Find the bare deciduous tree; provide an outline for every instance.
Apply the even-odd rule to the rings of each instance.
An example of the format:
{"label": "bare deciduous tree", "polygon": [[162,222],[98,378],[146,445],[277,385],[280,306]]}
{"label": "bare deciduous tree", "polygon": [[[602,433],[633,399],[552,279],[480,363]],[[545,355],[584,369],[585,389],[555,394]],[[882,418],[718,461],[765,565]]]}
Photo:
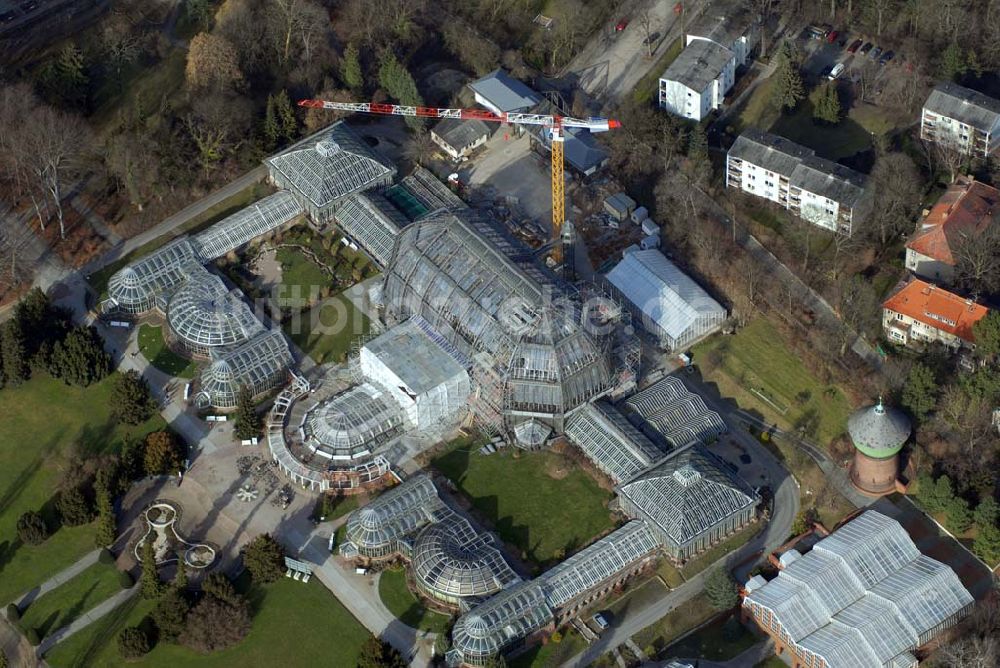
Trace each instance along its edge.
{"label": "bare deciduous tree", "polygon": [[978,233],[971,232],[959,232],[957,239],[953,243],[953,255],[955,260],[956,280],[964,289],[976,296],[986,293],[992,294],[1000,291],[1000,230],[994,222],[988,225]]}
{"label": "bare deciduous tree", "polygon": [[647,8],[641,11],[638,15],[637,20],[642,30],[644,37],[644,42],[646,46],[647,56],[651,58],[653,53],[653,44],[651,28],[652,20],[649,9]]}
{"label": "bare deciduous tree", "polygon": [[52,204],[59,224],[61,238],[65,238],[65,223],[62,202],[66,194],[65,189],[70,179],[82,172],[83,162],[93,143],[93,137],[89,127],[79,116],[56,110],[43,105],[25,120],[25,131],[29,138],[30,155],[25,156],[38,186]]}

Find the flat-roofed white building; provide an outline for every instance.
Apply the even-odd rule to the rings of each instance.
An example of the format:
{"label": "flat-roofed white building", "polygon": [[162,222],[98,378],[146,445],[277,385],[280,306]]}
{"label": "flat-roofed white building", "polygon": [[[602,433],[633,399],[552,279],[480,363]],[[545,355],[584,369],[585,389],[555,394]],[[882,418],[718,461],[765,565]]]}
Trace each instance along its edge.
{"label": "flat-roofed white building", "polygon": [[727,154],[726,187],[739,189],[749,194],[767,199],[816,225],[841,234],[851,235],[856,225],[866,218],[872,207],[872,198],[865,176],[837,163],[817,157],[812,150],[781,137],[750,128],[740,135]]}
{"label": "flat-roofed white building", "polygon": [[727,318],[726,309],[711,297],[708,293],[656,249],[629,252],[607,275],[608,280],[630,303],[634,312],[641,320],[645,328],[660,340],[662,346],[670,350],[680,349],[719,329]]}
{"label": "flat-roofed white building", "polygon": [[921,121],[921,140],[952,146],[964,153],[985,159],[995,151],[1000,143],[1000,101],[973,90],[951,82],[937,85],[924,103]]}

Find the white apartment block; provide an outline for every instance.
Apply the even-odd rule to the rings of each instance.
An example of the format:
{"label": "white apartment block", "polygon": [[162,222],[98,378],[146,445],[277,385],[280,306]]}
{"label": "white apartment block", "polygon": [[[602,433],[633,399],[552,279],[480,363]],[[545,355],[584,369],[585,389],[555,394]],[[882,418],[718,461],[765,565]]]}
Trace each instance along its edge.
{"label": "white apartment block", "polygon": [[839,164],[819,158],[809,149],[783,138],[749,128],[736,141],[727,155],[726,187],[739,189],[749,194],[767,199],[792,212],[805,220],[825,229],[850,236],[856,224],[861,222],[870,211],[872,199],[864,176]]}
{"label": "white apartment block", "polygon": [[948,82],[939,85],[931,92],[923,107],[921,121],[921,140],[951,145],[963,152],[978,158],[986,158],[1000,146],[1000,101],[954,83]]}

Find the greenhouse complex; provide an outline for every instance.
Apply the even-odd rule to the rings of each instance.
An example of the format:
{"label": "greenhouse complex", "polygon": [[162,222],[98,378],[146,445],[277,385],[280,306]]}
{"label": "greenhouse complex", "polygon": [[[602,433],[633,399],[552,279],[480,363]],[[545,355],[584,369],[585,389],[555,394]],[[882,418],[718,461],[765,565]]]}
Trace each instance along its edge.
{"label": "greenhouse complex", "polygon": [[919,662],[912,652],[967,615],[975,602],[950,567],[920,553],[908,534],[897,521],[870,509],[819,542],[804,555],[793,549],[781,555],[782,570],[769,582],[759,575],[748,581],[742,609],[744,617],[752,620],[773,639],[778,654],[789,653],[795,665],[841,668],[861,666],[881,666],[885,668],[914,668]]}

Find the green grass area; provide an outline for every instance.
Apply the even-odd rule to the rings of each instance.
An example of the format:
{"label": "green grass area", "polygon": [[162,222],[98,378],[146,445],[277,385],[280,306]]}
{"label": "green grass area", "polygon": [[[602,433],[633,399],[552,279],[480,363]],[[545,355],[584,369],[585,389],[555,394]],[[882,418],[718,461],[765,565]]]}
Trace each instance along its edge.
{"label": "green grass area", "polygon": [[[120,447],[123,436],[130,433],[137,437],[166,426],[158,414],[145,424],[134,427],[116,425],[110,418],[109,407],[112,377],[86,388],[67,385],[46,375],[40,374],[18,387],[0,389],[0,414],[4,419],[3,437],[0,441],[0,601],[8,602],[65,568],[94,548],[94,526],[59,527],[55,520],[53,497],[59,483],[62,471],[78,465],[81,457],[114,451]],[[57,530],[40,546],[22,545],[16,534],[16,521],[27,510],[40,511]]]}
{"label": "green grass area", "polygon": [[786,668],[789,666],[782,659],[776,656],[773,656],[757,664],[754,668]]}
{"label": "green grass area", "polygon": [[602,611],[613,621],[624,618],[632,610],[642,610],[662,598],[668,591],[657,578],[651,578],[640,585],[630,587],[625,594],[605,605],[598,604],[594,611]]}
{"label": "green grass area", "polygon": [[322,516],[327,521],[335,520],[351,512],[359,507],[361,495],[337,496],[327,493],[318,498],[314,508],[314,516],[317,520]]}
{"label": "green grass area", "polygon": [[282,306],[304,305],[319,297],[320,291],[332,285],[332,278],[317,264],[296,248],[282,247],[276,250],[276,258],[282,268],[282,276],[277,299]]}
{"label": "green grass area", "polygon": [[780,113],[770,99],[776,78],[772,77],[760,84],[749,98],[737,117],[733,128],[738,132],[748,127],[755,127],[772,132],[813,149],[823,157],[833,160],[843,158],[868,149],[872,143],[872,133],[879,135],[888,133],[900,125],[901,120],[883,108],[867,104],[856,104],[848,110],[846,116],[836,125],[817,124],[813,119],[814,101],[818,98],[821,88],[817,87],[798,106],[793,113]]}
{"label": "green grass area", "polygon": [[717,620],[669,647],[664,652],[664,656],[675,657],[708,659],[714,661],[729,661],[758,642],[756,637],[734,617],[729,618]]}
{"label": "green grass area", "polygon": [[684,579],[677,567],[666,558],[662,558],[658,564],[656,570],[657,575],[671,588],[675,588],[683,584]]}
{"label": "green grass area", "polygon": [[705,594],[700,594],[680,605],[656,622],[643,629],[633,636],[633,640],[650,656],[654,656],[667,647],[677,638],[686,632],[711,618],[716,612],[711,606]]}
{"label": "green grass area", "polygon": [[310,668],[314,666],[354,666],[368,631],[315,579],[306,584],[282,577],[276,583],[250,588],[249,595],[254,607],[253,626],[247,638],[236,647],[209,655],[201,655],[180,646],[161,642],[143,660],[125,663],[118,654],[116,636],[122,628],[139,624],[152,610],[152,603],[135,598],[101,620],[61,643],[46,655],[46,661],[55,668],[108,668],[134,665],[144,668],[243,668],[249,666],[281,666],[285,668]]}
{"label": "green grass area", "polygon": [[193,378],[197,370],[197,364],[191,360],[183,357],[171,350],[166,344],[162,327],[144,324],[139,329],[137,338],[140,352],[154,367],[172,376],[187,379]]}
{"label": "green grass area", "polygon": [[615,526],[606,505],[613,495],[598,486],[595,481],[566,457],[550,451],[535,452],[507,451],[485,456],[478,453],[480,443],[463,441],[458,446],[433,460],[432,465],[450,479],[471,501],[473,505],[494,527],[503,540],[517,549],[524,558],[541,565],[559,561],[583,547],[593,538]]}
{"label": "green grass area", "polygon": [[748,526],[734,535],[719,543],[687,562],[680,570],[683,577],[688,579],[708,568],[721,558],[746,544],[762,529],[762,525],[754,523]]}
{"label": "green grass area", "polygon": [[530,648],[523,653],[513,658],[507,662],[510,668],[551,668],[560,665],[586,649],[587,643],[576,631],[563,628],[561,641],[557,642],[550,640],[547,644]]}
{"label": "green grass area", "polygon": [[352,342],[357,338],[368,333],[370,329],[370,322],[367,316],[362,313],[343,295],[337,295],[306,311],[295,313],[281,324],[285,332],[299,348],[309,355],[318,364],[344,361],[350,349]]}
{"label": "green grass area", "polygon": [[785,344],[782,335],[766,318],[757,318],[734,335],[713,337],[693,347],[694,357],[705,380],[717,384],[721,396],[734,398],[741,407],[760,413],[764,419],[784,429],[801,429],[808,438],[826,445],[844,431],[851,408],[843,392],[836,385],[822,385]]}
{"label": "green grass area", "polygon": [[196,233],[229,216],[273,192],[272,188],[262,181],[251,185],[216,204],[174,229],[171,233],[159,237],[139,247],[124,257],[118,259],[87,277],[88,282],[101,299],[106,298],[108,281],[113,274],[131,262],[155,250],[180,235]]}
{"label": "green grass area", "polygon": [[660,77],[667,68],[678,56],[684,48],[684,39],[679,37],[671,43],[657,62],[642,79],[638,82],[633,90],[633,96],[636,103],[648,103],[658,99],[658,90]]}
{"label": "green grass area", "polygon": [[91,566],[76,576],[32,602],[28,608],[22,611],[22,617],[19,626],[25,630],[33,628],[43,637],[52,633],[72,622],[97,605],[121,590],[117,570],[114,566],[97,563]]}
{"label": "green grass area", "polygon": [[416,629],[430,631],[434,633],[444,633],[448,629],[450,617],[428,609],[420,602],[407,586],[406,573],[402,568],[383,571],[379,577],[379,597],[392,614],[405,624]]}

